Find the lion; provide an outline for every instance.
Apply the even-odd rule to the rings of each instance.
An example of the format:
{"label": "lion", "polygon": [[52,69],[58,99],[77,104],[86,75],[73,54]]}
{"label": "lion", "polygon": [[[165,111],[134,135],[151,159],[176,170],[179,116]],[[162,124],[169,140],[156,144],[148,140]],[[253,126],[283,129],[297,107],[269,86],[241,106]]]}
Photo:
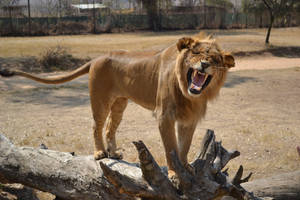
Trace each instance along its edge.
{"label": "lion", "polygon": [[[116,140],[116,131],[122,119],[123,113],[127,105],[129,99],[145,108],[155,112],[169,170],[174,171],[171,160],[171,152],[175,151],[184,167],[188,165],[187,156],[189,151],[196,126],[201,119],[205,116],[208,101],[217,97],[219,92],[225,81],[228,70],[235,66],[234,57],[229,53],[222,51],[215,40],[210,37],[197,35],[190,37],[183,37],[170,46],[156,53],[142,53],[122,51],[116,51],[92,60],[79,68],[65,75],[44,78],[20,71],[1,70],[0,74],[5,77],[16,76],[22,76],[42,83],[51,84],[58,84],[67,82],[85,74],[89,74],[89,87],[91,106],[94,122],[93,130],[95,147],[94,154],[94,158],[98,160],[106,157],[122,159],[122,154],[117,151]],[[105,134],[107,148],[105,148],[102,132],[102,130],[107,119],[108,118]],[[177,137],[175,134],[175,123],[177,127]]]}

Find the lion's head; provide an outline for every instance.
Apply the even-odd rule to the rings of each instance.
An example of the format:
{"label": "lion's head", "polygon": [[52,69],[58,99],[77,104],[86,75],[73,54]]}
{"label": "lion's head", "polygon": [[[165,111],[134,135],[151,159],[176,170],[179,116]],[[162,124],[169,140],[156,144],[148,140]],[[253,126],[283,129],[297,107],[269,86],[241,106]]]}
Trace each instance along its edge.
{"label": "lion's head", "polygon": [[185,97],[192,99],[205,96],[209,99],[214,98],[218,93],[225,80],[227,72],[229,68],[234,67],[235,64],[233,56],[231,54],[223,52],[219,47],[215,41],[209,37],[203,38],[196,37],[190,38],[185,37],[181,39],[177,42],[177,48],[179,52],[179,56],[177,57],[176,68],[176,75],[179,82],[180,89]]}

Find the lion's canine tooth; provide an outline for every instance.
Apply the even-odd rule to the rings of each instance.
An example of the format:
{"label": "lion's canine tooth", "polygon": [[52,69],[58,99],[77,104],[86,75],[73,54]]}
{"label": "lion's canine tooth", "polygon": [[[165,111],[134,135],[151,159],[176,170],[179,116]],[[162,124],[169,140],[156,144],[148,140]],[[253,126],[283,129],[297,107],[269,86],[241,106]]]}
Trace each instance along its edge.
{"label": "lion's canine tooth", "polygon": [[194,69],[193,76],[196,76],[198,72],[199,71],[195,70]]}

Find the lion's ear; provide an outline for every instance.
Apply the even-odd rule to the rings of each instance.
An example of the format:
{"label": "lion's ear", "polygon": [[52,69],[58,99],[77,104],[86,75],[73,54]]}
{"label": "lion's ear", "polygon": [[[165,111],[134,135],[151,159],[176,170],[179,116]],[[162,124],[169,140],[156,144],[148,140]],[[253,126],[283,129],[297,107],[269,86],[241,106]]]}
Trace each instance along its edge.
{"label": "lion's ear", "polygon": [[190,48],[192,44],[194,41],[192,38],[185,37],[180,39],[179,39],[177,43],[177,47],[178,51],[182,51],[181,50],[186,48]]}
{"label": "lion's ear", "polygon": [[224,62],[225,67],[226,67],[230,68],[235,66],[235,62],[234,58],[231,54],[227,53],[226,52],[223,56]]}

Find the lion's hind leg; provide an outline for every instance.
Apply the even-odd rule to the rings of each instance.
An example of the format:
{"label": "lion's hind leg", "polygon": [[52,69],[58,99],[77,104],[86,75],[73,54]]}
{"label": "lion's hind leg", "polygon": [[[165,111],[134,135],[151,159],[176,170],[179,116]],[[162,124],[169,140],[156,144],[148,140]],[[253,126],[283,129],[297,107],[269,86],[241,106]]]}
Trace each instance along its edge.
{"label": "lion's hind leg", "polygon": [[107,111],[106,113],[105,111],[101,113],[105,115],[99,116],[94,116],[94,124],[93,128],[94,140],[95,145],[94,156],[95,160],[100,160],[100,159],[108,157],[107,153],[105,150],[102,133],[102,131],[107,115],[104,114],[109,112]]}
{"label": "lion's hind leg", "polygon": [[127,105],[128,101],[128,99],[124,98],[117,98],[111,107],[111,111],[109,117],[106,128],[106,137],[107,147],[108,157],[118,159],[122,159],[122,155],[121,153],[117,151],[116,140],[115,136],[116,132],[117,129],[122,119],[123,113]]}
{"label": "lion's hind leg", "polygon": [[[108,157],[108,155],[105,149],[102,132],[105,123],[110,110],[110,103],[109,99],[101,98],[98,97],[97,95],[91,94],[91,105],[93,114],[94,122],[93,131],[95,147],[94,153],[94,157],[97,161],[103,158]],[[98,99],[102,99],[100,100],[98,102]]]}

